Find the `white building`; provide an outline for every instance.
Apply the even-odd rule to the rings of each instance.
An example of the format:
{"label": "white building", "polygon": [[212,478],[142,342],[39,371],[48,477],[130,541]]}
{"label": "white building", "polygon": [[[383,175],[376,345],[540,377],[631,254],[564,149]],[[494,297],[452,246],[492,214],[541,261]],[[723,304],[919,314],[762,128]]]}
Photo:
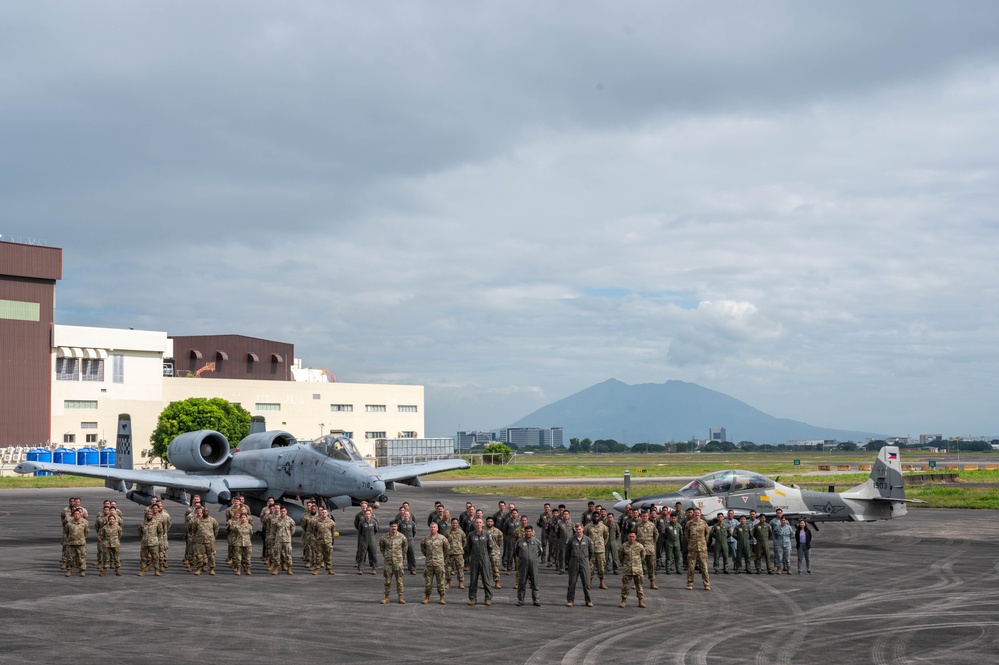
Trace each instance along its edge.
{"label": "white building", "polygon": [[363,456],[374,457],[376,439],[397,438],[419,438],[424,436],[424,387],[418,385],[356,384],[315,380],[315,373],[306,369],[295,373],[297,381],[164,377],[164,359],[173,357],[173,343],[165,332],[55,325],[52,360],[52,443],[78,447],[85,445],[113,445],[119,413],[131,414],[137,466],[142,458],[148,458],[149,440],[160,413],[169,403],[192,397],[220,397],[239,404],[253,415],[265,417],[268,429],[284,429],[300,439],[312,439],[331,430],[342,430],[355,440]]}

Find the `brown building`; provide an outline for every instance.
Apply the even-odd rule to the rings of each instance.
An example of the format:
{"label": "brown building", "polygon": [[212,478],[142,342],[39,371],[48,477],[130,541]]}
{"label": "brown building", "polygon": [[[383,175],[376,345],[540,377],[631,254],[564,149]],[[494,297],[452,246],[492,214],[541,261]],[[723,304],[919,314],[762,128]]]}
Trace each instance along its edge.
{"label": "brown building", "polygon": [[174,353],[173,364],[173,375],[178,376],[196,375],[202,378],[241,379],[292,381],[291,365],[294,360],[294,345],[286,343],[238,335],[208,335],[204,336],[172,336]]}
{"label": "brown building", "polygon": [[45,444],[50,440],[51,412],[52,341],[56,281],[62,278],[62,250],[57,248],[0,241],[0,423],[0,446]]}

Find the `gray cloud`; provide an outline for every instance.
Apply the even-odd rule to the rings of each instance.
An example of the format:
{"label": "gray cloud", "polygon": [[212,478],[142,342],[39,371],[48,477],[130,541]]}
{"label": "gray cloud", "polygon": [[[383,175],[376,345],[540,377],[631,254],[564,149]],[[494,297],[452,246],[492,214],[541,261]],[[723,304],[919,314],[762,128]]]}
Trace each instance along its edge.
{"label": "gray cloud", "polygon": [[876,431],[996,433],[996,423],[985,397],[996,389],[996,150],[999,68],[995,3],[732,4],[717,12],[679,3],[462,5],[241,4],[179,3],[158,7],[113,3],[76,5],[18,3],[0,9],[0,139],[0,233],[38,237],[66,249],[57,320],[66,324],[148,327],[180,333],[235,332],[294,341],[298,354],[346,380],[426,383],[429,433],[501,426],[546,403],[611,377],[629,382],[696,381],[772,413],[828,426]]}

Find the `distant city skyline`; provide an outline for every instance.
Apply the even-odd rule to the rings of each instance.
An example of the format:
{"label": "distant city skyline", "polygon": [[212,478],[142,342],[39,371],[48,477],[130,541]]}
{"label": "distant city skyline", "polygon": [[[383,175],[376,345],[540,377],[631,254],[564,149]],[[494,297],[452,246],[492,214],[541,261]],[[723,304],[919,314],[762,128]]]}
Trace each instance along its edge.
{"label": "distant city skyline", "polygon": [[875,3],[659,3],[347,4],[305,0],[291,4],[180,3],[161,8],[99,0],[81,5],[43,1],[5,5],[4,85],[0,91],[0,235],[39,239],[65,250],[55,318],[58,324],[164,330],[177,335],[238,333],[291,342],[307,366],[328,369],[342,381],[424,384],[427,436],[452,436],[461,429],[494,429],[611,377],[630,384],[688,381],[733,396],[768,414],[825,427],[917,436],[929,432],[999,432],[994,396],[999,392],[999,224],[999,158],[994,141],[999,119],[999,4],[975,0],[956,5],[916,0]]}

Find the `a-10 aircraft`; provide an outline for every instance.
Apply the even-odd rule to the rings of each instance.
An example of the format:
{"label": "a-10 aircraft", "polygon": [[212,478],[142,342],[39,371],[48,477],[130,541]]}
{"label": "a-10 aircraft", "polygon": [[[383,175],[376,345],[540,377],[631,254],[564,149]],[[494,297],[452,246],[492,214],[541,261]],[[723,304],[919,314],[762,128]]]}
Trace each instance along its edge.
{"label": "a-10 aircraft", "polygon": [[924,503],[919,500],[905,498],[898,447],[886,446],[881,449],[868,479],[863,483],[840,493],[807,490],[783,485],[757,473],[739,470],[718,471],[695,479],[676,492],[630,499],[616,494],[615,509],[623,513],[628,505],[638,509],[667,506],[672,509],[678,501],[683,508],[700,508],[705,519],[710,521],[720,512],[735,511],[736,517],[749,514],[751,509],[771,516],[779,507],[789,519],[804,519],[809,522],[848,521],[875,521],[901,517],[907,514],[906,503]]}
{"label": "a-10 aircraft", "polygon": [[300,443],[290,434],[281,430],[264,431],[263,419],[254,419],[250,434],[241,440],[233,452],[225,436],[216,431],[204,430],[182,434],[173,439],[168,446],[167,459],[176,470],[133,470],[130,416],[119,415],[115,468],[30,461],[22,462],[15,467],[16,473],[27,474],[39,471],[102,478],[108,488],[125,493],[127,498],[148,506],[155,486],[166,490],[161,496],[188,505],[192,494],[198,494],[208,502],[228,504],[234,494],[242,494],[256,514],[270,497],[285,503],[296,521],[304,509],[291,501],[315,496],[324,498],[329,509],[346,508],[362,500],[377,502],[387,500],[385,492],[397,483],[421,487],[420,475],[469,468],[469,463],[458,458],[373,468],[364,460],[351,440],[344,436],[326,435],[312,442]]}

